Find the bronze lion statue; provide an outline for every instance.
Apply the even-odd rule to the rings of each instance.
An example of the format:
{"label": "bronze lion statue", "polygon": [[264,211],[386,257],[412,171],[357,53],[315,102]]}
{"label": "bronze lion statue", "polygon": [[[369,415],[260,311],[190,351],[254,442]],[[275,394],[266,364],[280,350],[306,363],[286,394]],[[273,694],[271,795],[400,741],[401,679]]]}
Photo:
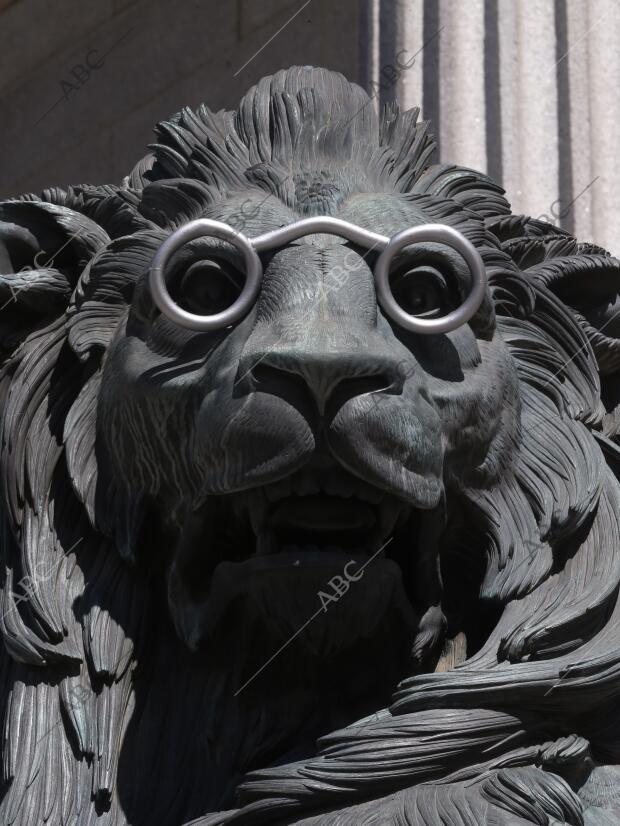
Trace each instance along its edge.
{"label": "bronze lion statue", "polygon": [[[156,127],[157,141],[120,186],[70,186],[0,203],[2,606],[2,824],[9,826],[144,826],[298,824],[305,826],[603,824],[620,823],[620,482],[620,324],[620,263],[607,252],[541,220],[513,214],[501,188],[480,172],[432,161],[433,142],[418,112],[388,105],[378,117],[365,92],[335,72],[303,66],[265,77],[244,96],[237,111],[184,110]],[[476,306],[469,299],[474,269],[443,237],[455,237],[479,268]],[[386,265],[385,251],[404,230],[414,234]],[[228,229],[187,237],[187,226]],[[164,313],[156,283],[178,313]]]}

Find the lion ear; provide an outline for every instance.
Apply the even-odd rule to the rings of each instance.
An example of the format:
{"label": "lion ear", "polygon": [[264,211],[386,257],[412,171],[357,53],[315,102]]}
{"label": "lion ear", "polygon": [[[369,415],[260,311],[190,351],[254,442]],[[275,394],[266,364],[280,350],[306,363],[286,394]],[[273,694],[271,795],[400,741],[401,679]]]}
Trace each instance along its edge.
{"label": "lion ear", "polygon": [[0,202],[0,347],[1,355],[5,357],[30,333],[64,313],[82,270],[98,250],[109,243],[110,239],[106,231],[92,219],[63,205],[27,199]]}

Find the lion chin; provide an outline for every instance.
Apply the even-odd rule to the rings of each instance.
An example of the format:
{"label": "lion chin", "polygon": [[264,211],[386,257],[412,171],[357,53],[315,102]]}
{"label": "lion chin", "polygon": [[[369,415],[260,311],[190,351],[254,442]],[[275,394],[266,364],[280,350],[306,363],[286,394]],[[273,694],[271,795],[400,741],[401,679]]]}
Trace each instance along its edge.
{"label": "lion chin", "polygon": [[[120,186],[76,186],[0,202],[1,500],[4,563],[0,628],[5,647],[0,683],[4,730],[0,822],[16,826],[210,826],[272,824],[317,826],[594,824],[620,821],[620,651],[620,411],[620,345],[608,326],[619,295],[620,263],[607,253],[539,220],[513,214],[502,190],[481,172],[432,162],[433,142],[417,112],[390,105],[379,117],[362,89],[327,70],[295,67],[259,81],[233,113],[186,109],[156,127],[157,142]],[[469,321],[448,333],[421,335],[398,325],[378,303],[372,252],[328,233],[300,238],[263,255],[260,291],[246,316],[222,330],[200,332],[177,325],[160,312],[148,284],[153,257],[173,231],[199,217],[225,222],[251,238],[313,215],[331,216],[387,237],[426,223],[445,223],[469,239],[483,260],[488,282],[484,300]],[[187,244],[170,260],[168,290],[181,307],[210,316],[243,289],[242,265],[226,245],[202,238]],[[466,263],[434,243],[420,243],[396,259],[393,288],[413,313],[435,318],[459,305],[470,288]]]}

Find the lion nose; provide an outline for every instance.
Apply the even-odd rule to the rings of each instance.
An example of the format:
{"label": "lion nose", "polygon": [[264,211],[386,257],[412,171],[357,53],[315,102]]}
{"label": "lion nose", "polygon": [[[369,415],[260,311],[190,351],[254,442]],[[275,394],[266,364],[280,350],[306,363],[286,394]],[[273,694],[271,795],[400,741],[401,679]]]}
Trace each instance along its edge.
{"label": "lion nose", "polygon": [[329,406],[334,412],[353,397],[378,391],[400,393],[406,372],[403,368],[403,360],[389,351],[383,339],[378,343],[367,340],[354,346],[318,346],[322,336],[318,332],[314,346],[301,342],[293,344],[274,341],[263,342],[261,347],[257,341],[243,353],[239,368],[239,376],[252,376],[255,389],[261,392],[270,392],[299,403],[310,397],[313,405],[322,416]]}

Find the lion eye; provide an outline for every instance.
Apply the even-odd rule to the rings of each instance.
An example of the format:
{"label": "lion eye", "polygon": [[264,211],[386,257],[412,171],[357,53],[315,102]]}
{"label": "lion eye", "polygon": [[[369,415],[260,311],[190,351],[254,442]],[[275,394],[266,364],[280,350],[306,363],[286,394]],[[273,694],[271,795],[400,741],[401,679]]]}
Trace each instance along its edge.
{"label": "lion eye", "polygon": [[390,285],[394,298],[404,311],[410,315],[418,317],[433,317],[441,315],[448,311],[450,305],[448,289],[445,280],[439,271],[429,266],[416,267],[398,270],[390,275]]}
{"label": "lion eye", "polygon": [[239,296],[243,285],[243,275],[226,260],[206,259],[194,263],[182,274],[177,283],[174,297],[182,308],[190,312],[202,315],[211,315],[224,311],[234,303]]}

